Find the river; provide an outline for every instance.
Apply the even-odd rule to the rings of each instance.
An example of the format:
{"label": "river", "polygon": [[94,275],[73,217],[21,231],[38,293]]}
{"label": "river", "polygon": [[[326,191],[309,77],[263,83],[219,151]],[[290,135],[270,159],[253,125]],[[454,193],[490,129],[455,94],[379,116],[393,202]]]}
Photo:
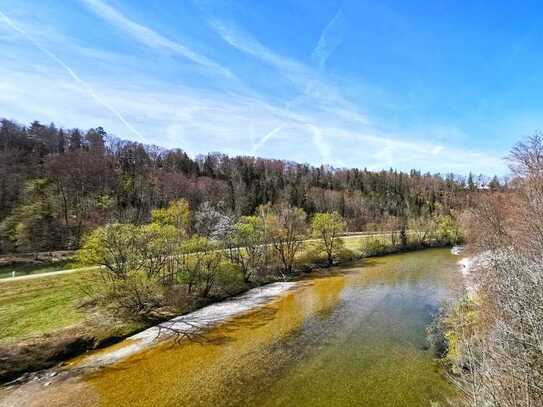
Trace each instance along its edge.
{"label": "river", "polygon": [[451,254],[449,249],[432,249],[423,251],[369,259],[353,266],[337,268],[325,276],[309,278],[274,301],[212,329],[191,341],[168,341],[140,352],[110,366],[70,377],[47,386],[43,384],[25,387],[33,396],[25,397],[18,391],[25,405],[72,406],[309,406],[423,406],[438,405],[454,395],[453,387],[448,383],[427,342],[426,329],[442,302],[456,295],[459,284],[458,257]]}

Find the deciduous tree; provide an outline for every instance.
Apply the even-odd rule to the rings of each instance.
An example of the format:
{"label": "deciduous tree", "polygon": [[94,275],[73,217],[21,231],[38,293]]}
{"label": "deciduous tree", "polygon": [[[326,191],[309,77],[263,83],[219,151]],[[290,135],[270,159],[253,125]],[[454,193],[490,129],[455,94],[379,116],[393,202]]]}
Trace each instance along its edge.
{"label": "deciduous tree", "polygon": [[296,256],[303,247],[307,229],[306,220],[306,214],[303,209],[284,205],[280,205],[272,209],[271,214],[266,218],[267,224],[266,226],[272,246],[282,265],[283,272],[287,274],[292,273]]}
{"label": "deciduous tree", "polygon": [[341,247],[343,241],[339,238],[346,228],[346,223],[342,216],[335,212],[331,213],[318,213],[313,216],[311,227],[314,236],[320,238],[324,250],[327,256],[327,261],[329,266],[333,265],[334,256],[336,256],[338,251]]}

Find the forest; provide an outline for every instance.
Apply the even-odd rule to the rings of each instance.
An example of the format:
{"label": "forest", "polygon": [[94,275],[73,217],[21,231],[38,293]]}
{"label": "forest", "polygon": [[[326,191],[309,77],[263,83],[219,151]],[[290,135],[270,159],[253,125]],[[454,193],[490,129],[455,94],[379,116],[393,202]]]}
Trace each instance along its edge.
{"label": "forest", "polygon": [[36,121],[26,126],[3,118],[0,122],[0,253],[33,252],[79,248],[85,234],[99,226],[109,223],[141,224],[150,221],[153,209],[165,208],[173,201],[183,199],[187,201],[192,214],[188,227],[194,232],[208,237],[212,231],[203,219],[225,216],[235,219],[245,215],[252,215],[260,205],[282,203],[303,209],[309,217],[318,212],[336,212],[345,218],[347,231],[394,230],[405,229],[411,220],[430,218],[436,215],[455,215],[471,205],[473,193],[482,190],[505,190],[507,185],[494,178],[424,173],[414,169],[407,173],[391,169],[387,171],[370,171],[366,169],[338,169],[327,166],[315,167],[306,164],[245,156],[230,157],[220,153],[211,153],[191,158],[182,149],[168,149],[110,137],[102,127],[86,130],[57,128],[54,124],[44,125]]}

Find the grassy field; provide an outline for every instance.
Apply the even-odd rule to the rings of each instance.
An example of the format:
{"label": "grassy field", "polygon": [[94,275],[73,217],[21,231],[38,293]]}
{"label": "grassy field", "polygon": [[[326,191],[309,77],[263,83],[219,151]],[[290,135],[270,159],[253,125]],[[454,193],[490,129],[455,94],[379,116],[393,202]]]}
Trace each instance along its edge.
{"label": "grassy field", "polygon": [[[344,247],[349,250],[353,251],[354,254],[360,255],[362,251],[363,246],[363,242],[373,238],[374,237],[362,236],[355,236],[357,237],[346,238],[342,239],[344,243]],[[383,237],[382,239],[389,241],[390,239]]]}
{"label": "grassy field", "polygon": [[90,272],[79,272],[79,273],[51,276],[28,280],[10,281],[3,282],[0,286],[0,343],[17,342],[26,338],[52,332],[56,330],[85,322],[91,316],[79,307],[84,295],[82,287],[90,276]]}
{"label": "grassy field", "polygon": [[[45,276],[38,278],[0,282],[0,344],[16,343],[37,336],[54,332],[69,327],[90,325],[96,322],[97,316],[87,308],[82,308],[81,303],[86,299],[83,288],[95,272],[86,270],[74,273]],[[365,236],[345,238],[345,248],[352,250],[355,254],[360,254],[363,243],[369,238]],[[307,245],[309,250],[315,246],[316,242],[311,242]]]}

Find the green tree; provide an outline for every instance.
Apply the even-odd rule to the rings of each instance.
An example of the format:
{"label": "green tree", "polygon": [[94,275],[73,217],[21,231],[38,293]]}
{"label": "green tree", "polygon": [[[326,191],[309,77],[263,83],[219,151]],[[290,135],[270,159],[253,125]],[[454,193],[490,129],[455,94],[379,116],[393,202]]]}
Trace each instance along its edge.
{"label": "green tree", "polygon": [[55,205],[51,198],[52,197],[51,184],[47,179],[36,179],[26,183],[24,194],[24,200],[22,204],[15,208],[12,214],[3,221],[0,227],[3,237],[13,245],[18,252],[47,250],[49,248],[55,248],[62,247],[63,233],[63,228],[55,215]]}
{"label": "green tree", "polygon": [[468,176],[467,184],[469,191],[473,192],[476,191],[477,187],[474,181],[474,177],[472,173],[470,172]]}
{"label": "green tree", "polygon": [[262,218],[255,216],[246,216],[241,218],[235,225],[233,234],[236,247],[234,261],[240,268],[246,283],[250,281],[259,269],[263,266],[265,253],[264,234],[264,224]]}
{"label": "green tree", "polygon": [[489,183],[488,185],[491,191],[496,192],[494,191],[499,191],[501,187],[498,177],[495,175]]}
{"label": "green tree", "polygon": [[84,264],[102,266],[100,273],[101,279],[97,279],[91,288],[94,298],[101,304],[115,312],[121,312],[130,318],[141,319],[156,319],[153,315],[154,310],[163,305],[165,285],[161,281],[162,268],[167,260],[171,257],[164,243],[165,238],[168,238],[169,229],[178,230],[171,226],[162,228],[158,225],[140,226],[129,224],[111,224],[96,229],[87,236],[84,240],[82,248],[78,253],[79,263]]}
{"label": "green tree", "polygon": [[199,290],[198,293],[204,298],[208,296],[213,288],[219,276],[223,259],[223,252],[216,249],[207,238],[195,235],[193,236],[184,243],[184,258],[182,280],[187,286],[187,293],[193,295],[195,290]]}
{"label": "green tree", "polygon": [[306,212],[302,209],[285,205],[281,205],[272,209],[271,213],[267,216],[267,223],[266,227],[269,235],[272,246],[282,265],[284,273],[288,274],[292,273],[296,255],[303,247],[305,237],[307,228],[306,221]]}
{"label": "green tree", "polygon": [[448,244],[457,244],[461,240],[461,236],[458,224],[454,218],[450,215],[441,215],[436,217],[435,221],[436,225],[436,235],[437,239],[443,243]]}
{"label": "green tree", "polygon": [[149,277],[154,278],[160,278],[163,284],[173,284],[175,276],[179,270],[181,262],[183,259],[182,253],[185,236],[184,232],[172,225],[164,225],[156,223],[153,223],[140,226],[141,234],[141,238],[139,241],[141,253],[145,260],[142,268]]}
{"label": "green tree", "polygon": [[331,213],[318,213],[314,215],[311,226],[312,231],[314,236],[320,238],[324,250],[327,256],[327,262],[330,267],[333,263],[334,257],[342,246],[343,241],[338,237],[346,230],[346,223],[342,216],[336,212]]}
{"label": "green tree", "polygon": [[85,237],[81,249],[78,253],[78,260],[81,265],[99,265],[103,267],[110,279],[127,279],[130,274],[143,270],[146,259],[142,250],[145,245],[145,237],[142,232],[142,228],[136,225],[128,224],[110,224],[98,228]]}
{"label": "green tree", "polygon": [[171,225],[188,233],[190,228],[190,211],[188,203],[185,199],[180,199],[171,202],[167,208],[152,209],[152,222],[164,225]]}

